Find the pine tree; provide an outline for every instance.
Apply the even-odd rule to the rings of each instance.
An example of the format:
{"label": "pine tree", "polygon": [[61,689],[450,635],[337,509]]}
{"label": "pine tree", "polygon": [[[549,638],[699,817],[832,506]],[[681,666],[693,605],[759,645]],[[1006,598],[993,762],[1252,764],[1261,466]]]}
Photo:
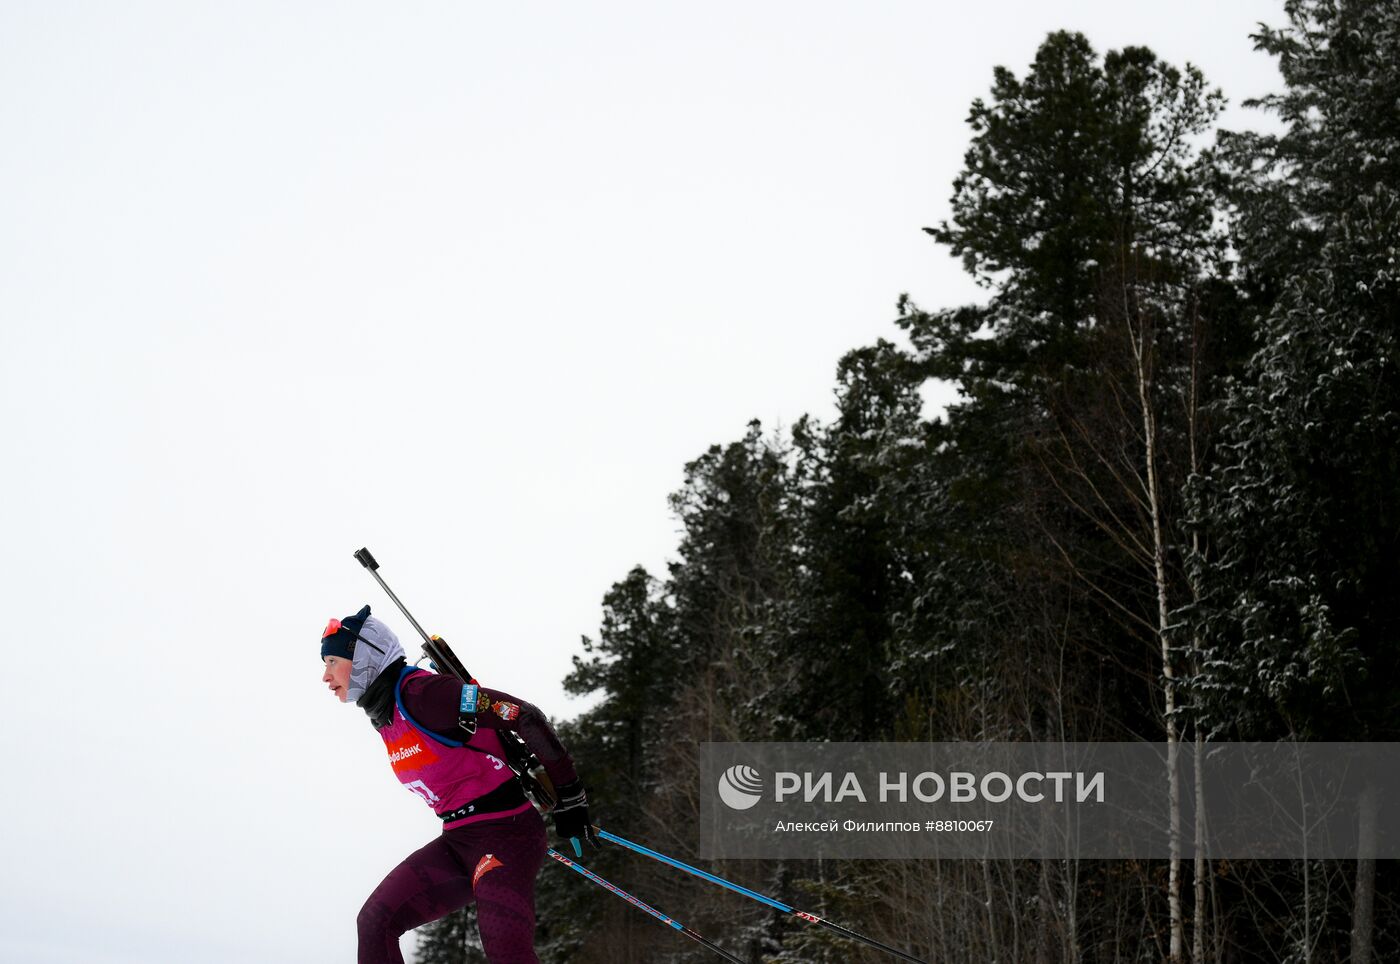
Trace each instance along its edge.
{"label": "pine tree", "polygon": [[801,723],[792,733],[793,738],[851,740],[887,738],[893,730],[890,712],[893,621],[907,573],[902,571],[893,544],[893,521],[899,509],[881,499],[881,479],[894,471],[896,462],[913,460],[924,436],[919,425],[920,399],[904,368],[907,363],[889,342],[883,342],[848,353],[838,365],[837,418],[829,427],[804,417],[794,428],[801,510],[797,541],[799,606],[792,611],[783,656],[798,673],[784,703],[785,716]]}
{"label": "pine tree", "polygon": [[681,659],[673,635],[674,618],[654,578],[639,565],[604,596],[602,626],[598,641],[581,640],[586,658],[573,657],[574,669],[565,680],[566,691],[580,696],[602,691],[604,698],[570,727],[576,743],[572,751],[590,762],[588,778],[596,805],[605,808],[616,826],[632,825],[638,816],[640,803],[653,789],[647,773],[648,741],[656,741],[661,721],[666,717],[672,697],[671,683]]}
{"label": "pine tree", "polygon": [[1262,26],[1255,47],[1275,57],[1286,85],[1284,91],[1245,103],[1277,114],[1286,126],[1282,134],[1238,132],[1221,134],[1223,150],[1237,171],[1232,180],[1234,234],[1242,275],[1264,312],[1298,271],[1314,265],[1336,221],[1378,186],[1400,186],[1400,155],[1394,148],[1400,136],[1400,112],[1397,108],[1397,0],[1287,0],[1284,5],[1288,23],[1282,27]]}
{"label": "pine tree", "polygon": [[[1039,463],[1054,494],[1035,515],[1064,569],[1121,628],[1124,663],[1139,666],[1149,652],[1157,658],[1161,724],[1167,739],[1174,856],[1180,849],[1179,792],[1174,763],[1180,732],[1177,680],[1180,666],[1169,637],[1170,613],[1181,590],[1175,504],[1185,445],[1197,427],[1182,423],[1180,401],[1196,383],[1187,378],[1208,288],[1223,246],[1212,225],[1216,202],[1212,161],[1191,145],[1210,129],[1223,101],[1196,68],[1166,65],[1146,48],[1130,47],[1098,57],[1082,35],[1057,32],[1042,45],[1024,81],[998,67],[990,105],[977,100],[969,118],[975,136],[954,189],[952,221],[928,232],[962,256],[968,269],[995,292],[989,307],[910,317],[909,323],[931,374],[974,386],[974,395],[1025,413],[1025,453]],[[1170,960],[1182,960],[1184,945],[1178,857],[1169,861]]]}
{"label": "pine tree", "polygon": [[[1228,437],[1212,470],[1192,486],[1200,527],[1209,534],[1213,551],[1193,559],[1202,598],[1186,612],[1205,644],[1203,668],[1194,683],[1215,728],[1240,737],[1393,740],[1400,731],[1400,698],[1387,681],[1400,671],[1400,621],[1391,601],[1400,597],[1400,325],[1400,61],[1400,3],[1345,0],[1290,0],[1287,27],[1262,30],[1257,44],[1277,57],[1288,89],[1261,102],[1279,113],[1288,126],[1282,136],[1236,135],[1228,141],[1239,169],[1235,236],[1262,315],[1258,348],[1224,405]],[[1350,960],[1363,964],[1374,957],[1375,860],[1357,862]],[[1301,920],[1310,921],[1314,911],[1304,903]]]}
{"label": "pine tree", "polygon": [[[562,732],[579,760],[604,827],[694,861],[697,845],[696,744],[705,740],[764,739],[774,730],[775,695],[784,691],[785,670],[771,658],[789,602],[794,538],[788,458],[780,443],[765,438],[760,423],[752,422],[741,440],[711,447],[686,466],[684,484],[670,499],[683,536],[664,581],[637,567],[605,596],[602,630],[596,642],[588,640],[565,685],[575,694],[601,693],[601,701]],[[569,948],[570,960],[684,960],[692,949],[627,905],[597,889],[597,895],[567,897],[573,906],[550,925],[552,946]],[[751,914],[754,922],[743,928],[724,913],[711,887],[615,848],[605,848],[593,860],[605,877],[616,868],[620,880],[660,908],[688,907],[687,922],[703,931],[707,922],[722,921],[730,939],[757,948],[770,946],[771,915]],[[764,867],[738,867],[730,876],[763,875]]]}
{"label": "pine tree", "polygon": [[[1395,500],[1400,398],[1397,370],[1397,233],[1400,229],[1400,97],[1400,3],[1290,2],[1290,27],[1262,32],[1259,45],[1279,56],[1288,92],[1264,101],[1290,122],[1285,135],[1247,140],[1265,159],[1238,219],[1239,246],[1290,279],[1273,306],[1263,306],[1257,350],[1227,399],[1228,441],[1212,473],[1197,486],[1202,525],[1212,533],[1216,557],[1196,560],[1209,595],[1195,612],[1212,643],[1213,670],[1203,681],[1214,726],[1239,735],[1392,738],[1400,721],[1388,691],[1361,685],[1362,676],[1385,672],[1393,659],[1394,617],[1385,602],[1400,591]],[[1291,236],[1287,251],[1310,249],[1282,266],[1278,238]]]}

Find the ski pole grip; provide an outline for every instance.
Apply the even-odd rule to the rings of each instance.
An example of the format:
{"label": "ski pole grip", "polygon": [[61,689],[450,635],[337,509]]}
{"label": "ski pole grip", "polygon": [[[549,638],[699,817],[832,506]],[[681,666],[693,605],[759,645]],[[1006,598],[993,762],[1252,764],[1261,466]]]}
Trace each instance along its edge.
{"label": "ski pole grip", "polygon": [[364,567],[372,572],[377,570],[378,564],[367,548],[362,548],[354,553],[354,558],[361,563]]}

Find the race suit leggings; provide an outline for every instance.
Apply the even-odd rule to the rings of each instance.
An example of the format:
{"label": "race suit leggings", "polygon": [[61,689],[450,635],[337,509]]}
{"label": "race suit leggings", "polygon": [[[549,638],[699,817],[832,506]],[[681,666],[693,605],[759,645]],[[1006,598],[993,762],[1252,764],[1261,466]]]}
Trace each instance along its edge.
{"label": "race suit leggings", "polygon": [[398,940],[405,931],[447,915],[475,900],[482,944],[490,964],[539,964],[534,949],[534,883],[547,849],[543,820],[532,810],[509,817],[478,822],[447,831],[396,866],[369,897],[358,915],[358,964],[404,964]]}

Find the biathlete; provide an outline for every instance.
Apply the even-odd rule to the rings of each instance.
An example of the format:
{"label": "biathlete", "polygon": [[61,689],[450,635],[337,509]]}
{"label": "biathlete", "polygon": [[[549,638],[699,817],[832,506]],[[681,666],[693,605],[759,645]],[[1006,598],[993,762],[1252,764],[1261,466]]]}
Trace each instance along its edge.
{"label": "biathlete", "polygon": [[552,812],[556,830],[578,855],[583,840],[596,845],[584,793],[572,759],[539,709],[506,693],[410,667],[396,635],[365,606],[353,616],[330,622],[322,636],[323,681],[340,700],[361,706],[384,742],[394,774],[443,820],[442,834],[395,866],[368,898],[358,916],[358,964],[403,964],[398,940],[403,933],[476,901],[481,941],[491,964],[539,964],[534,949],[534,883],[547,849],[544,823],[505,760],[501,731],[517,732],[544,767],[559,800]]}

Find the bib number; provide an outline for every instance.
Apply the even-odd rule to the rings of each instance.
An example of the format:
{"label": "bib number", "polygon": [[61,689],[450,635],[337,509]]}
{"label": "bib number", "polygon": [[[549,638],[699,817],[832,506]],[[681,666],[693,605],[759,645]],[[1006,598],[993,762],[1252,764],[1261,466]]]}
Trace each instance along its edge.
{"label": "bib number", "polygon": [[404,784],[410,791],[419,796],[427,803],[432,806],[440,802],[440,798],[432,792],[422,780],[416,780]]}

